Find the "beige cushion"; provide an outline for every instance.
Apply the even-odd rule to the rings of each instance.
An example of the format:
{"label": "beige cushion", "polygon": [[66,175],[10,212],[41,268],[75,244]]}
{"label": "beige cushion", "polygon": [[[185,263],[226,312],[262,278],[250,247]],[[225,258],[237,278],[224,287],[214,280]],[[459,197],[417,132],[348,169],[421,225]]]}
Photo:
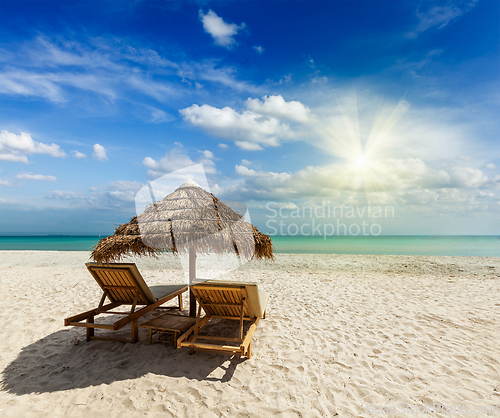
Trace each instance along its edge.
{"label": "beige cushion", "polygon": [[161,284],[159,285],[152,286],[149,288],[151,292],[156,299],[160,299],[168,295],[176,292],[183,289],[187,290],[188,286],[184,284],[175,284],[169,285],[165,284]]}
{"label": "beige cushion", "polygon": [[219,286],[231,288],[232,287],[238,287],[245,286],[249,298],[249,302],[254,315],[257,317],[263,317],[266,310],[267,304],[269,297],[269,293],[259,290],[257,283],[249,282],[225,281],[208,280],[208,281],[201,283],[196,285],[196,287],[201,287]]}

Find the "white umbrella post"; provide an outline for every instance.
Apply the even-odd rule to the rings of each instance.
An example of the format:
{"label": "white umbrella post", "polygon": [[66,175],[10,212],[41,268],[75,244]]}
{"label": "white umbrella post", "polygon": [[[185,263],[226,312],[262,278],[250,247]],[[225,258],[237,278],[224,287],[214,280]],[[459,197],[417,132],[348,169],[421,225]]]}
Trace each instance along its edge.
{"label": "white umbrella post", "polygon": [[[196,251],[194,246],[189,246],[189,285],[190,287],[193,285],[196,278]],[[189,294],[190,307],[189,308],[189,315],[192,317],[196,317],[196,300],[190,288]]]}

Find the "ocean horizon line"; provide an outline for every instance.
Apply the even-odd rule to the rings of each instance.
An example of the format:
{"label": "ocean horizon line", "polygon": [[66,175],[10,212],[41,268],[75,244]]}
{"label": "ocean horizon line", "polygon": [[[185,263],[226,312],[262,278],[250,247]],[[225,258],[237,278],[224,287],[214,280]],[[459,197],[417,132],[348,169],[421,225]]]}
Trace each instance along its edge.
{"label": "ocean horizon line", "polygon": [[[500,237],[500,234],[385,234],[373,235],[369,234],[365,235],[361,234],[354,235],[348,234],[341,234],[339,235],[329,235],[326,239],[332,238],[349,237],[360,237],[367,238],[371,237],[375,238],[384,237]],[[9,237],[106,237],[114,234],[0,234],[0,238]],[[318,237],[324,238],[324,235],[320,234],[312,235],[293,235],[285,234],[283,235],[268,235],[272,238],[277,237],[297,238]]]}
{"label": "ocean horizon line", "polygon": [[[276,253],[291,254],[348,254],[371,255],[413,255],[436,256],[461,256],[500,257],[500,236],[496,235],[382,235],[378,236],[348,235],[330,236],[326,238],[322,235],[304,236],[275,235],[271,237]],[[0,236],[0,251],[90,251],[105,235],[52,235],[30,235]]]}

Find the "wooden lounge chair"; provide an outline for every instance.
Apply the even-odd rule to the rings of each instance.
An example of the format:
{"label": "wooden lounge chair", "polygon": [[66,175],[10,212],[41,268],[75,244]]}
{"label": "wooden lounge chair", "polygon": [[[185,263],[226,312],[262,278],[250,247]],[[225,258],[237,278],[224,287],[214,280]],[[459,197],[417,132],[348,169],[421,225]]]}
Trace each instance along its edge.
{"label": "wooden lounge chair", "polygon": [[[260,318],[265,318],[267,301],[269,297],[268,293],[258,290],[257,283],[209,281],[190,287],[199,305],[196,323],[177,340],[177,348],[190,347],[191,354],[196,350],[217,352],[251,357],[251,340]],[[213,318],[239,320],[239,336],[235,338],[219,336],[199,335],[200,330]],[[244,321],[251,321],[250,327],[243,336]],[[206,316],[201,317],[202,308]],[[200,340],[208,341],[211,343],[200,342]],[[221,343],[213,343],[218,341]]]}
{"label": "wooden lounge chair", "polygon": [[[188,288],[186,284],[172,285],[161,285],[148,287],[134,263],[112,263],[108,264],[86,263],[87,268],[103,291],[102,297],[98,307],[88,311],[65,319],[65,326],[72,326],[87,327],[87,341],[92,339],[128,342],[134,343],[138,341],[138,318],[178,296],[179,310],[182,310],[182,295]],[[131,339],[104,337],[94,335],[94,328],[118,330],[130,323],[131,325]],[[100,324],[94,323],[95,316],[100,314],[118,314],[125,316],[112,324]],[[130,312],[116,312],[111,310],[122,305],[131,305]],[[137,305],[146,305],[142,308],[135,311]],[[106,297],[111,303],[104,304]]]}

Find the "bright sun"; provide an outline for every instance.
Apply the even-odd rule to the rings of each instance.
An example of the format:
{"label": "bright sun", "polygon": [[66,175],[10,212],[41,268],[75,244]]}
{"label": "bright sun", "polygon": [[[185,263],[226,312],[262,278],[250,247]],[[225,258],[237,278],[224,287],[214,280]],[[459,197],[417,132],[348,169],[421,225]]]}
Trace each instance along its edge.
{"label": "bright sun", "polygon": [[360,154],[362,155],[360,155],[354,159],[354,165],[357,169],[362,170],[368,167],[368,159],[366,155]]}

